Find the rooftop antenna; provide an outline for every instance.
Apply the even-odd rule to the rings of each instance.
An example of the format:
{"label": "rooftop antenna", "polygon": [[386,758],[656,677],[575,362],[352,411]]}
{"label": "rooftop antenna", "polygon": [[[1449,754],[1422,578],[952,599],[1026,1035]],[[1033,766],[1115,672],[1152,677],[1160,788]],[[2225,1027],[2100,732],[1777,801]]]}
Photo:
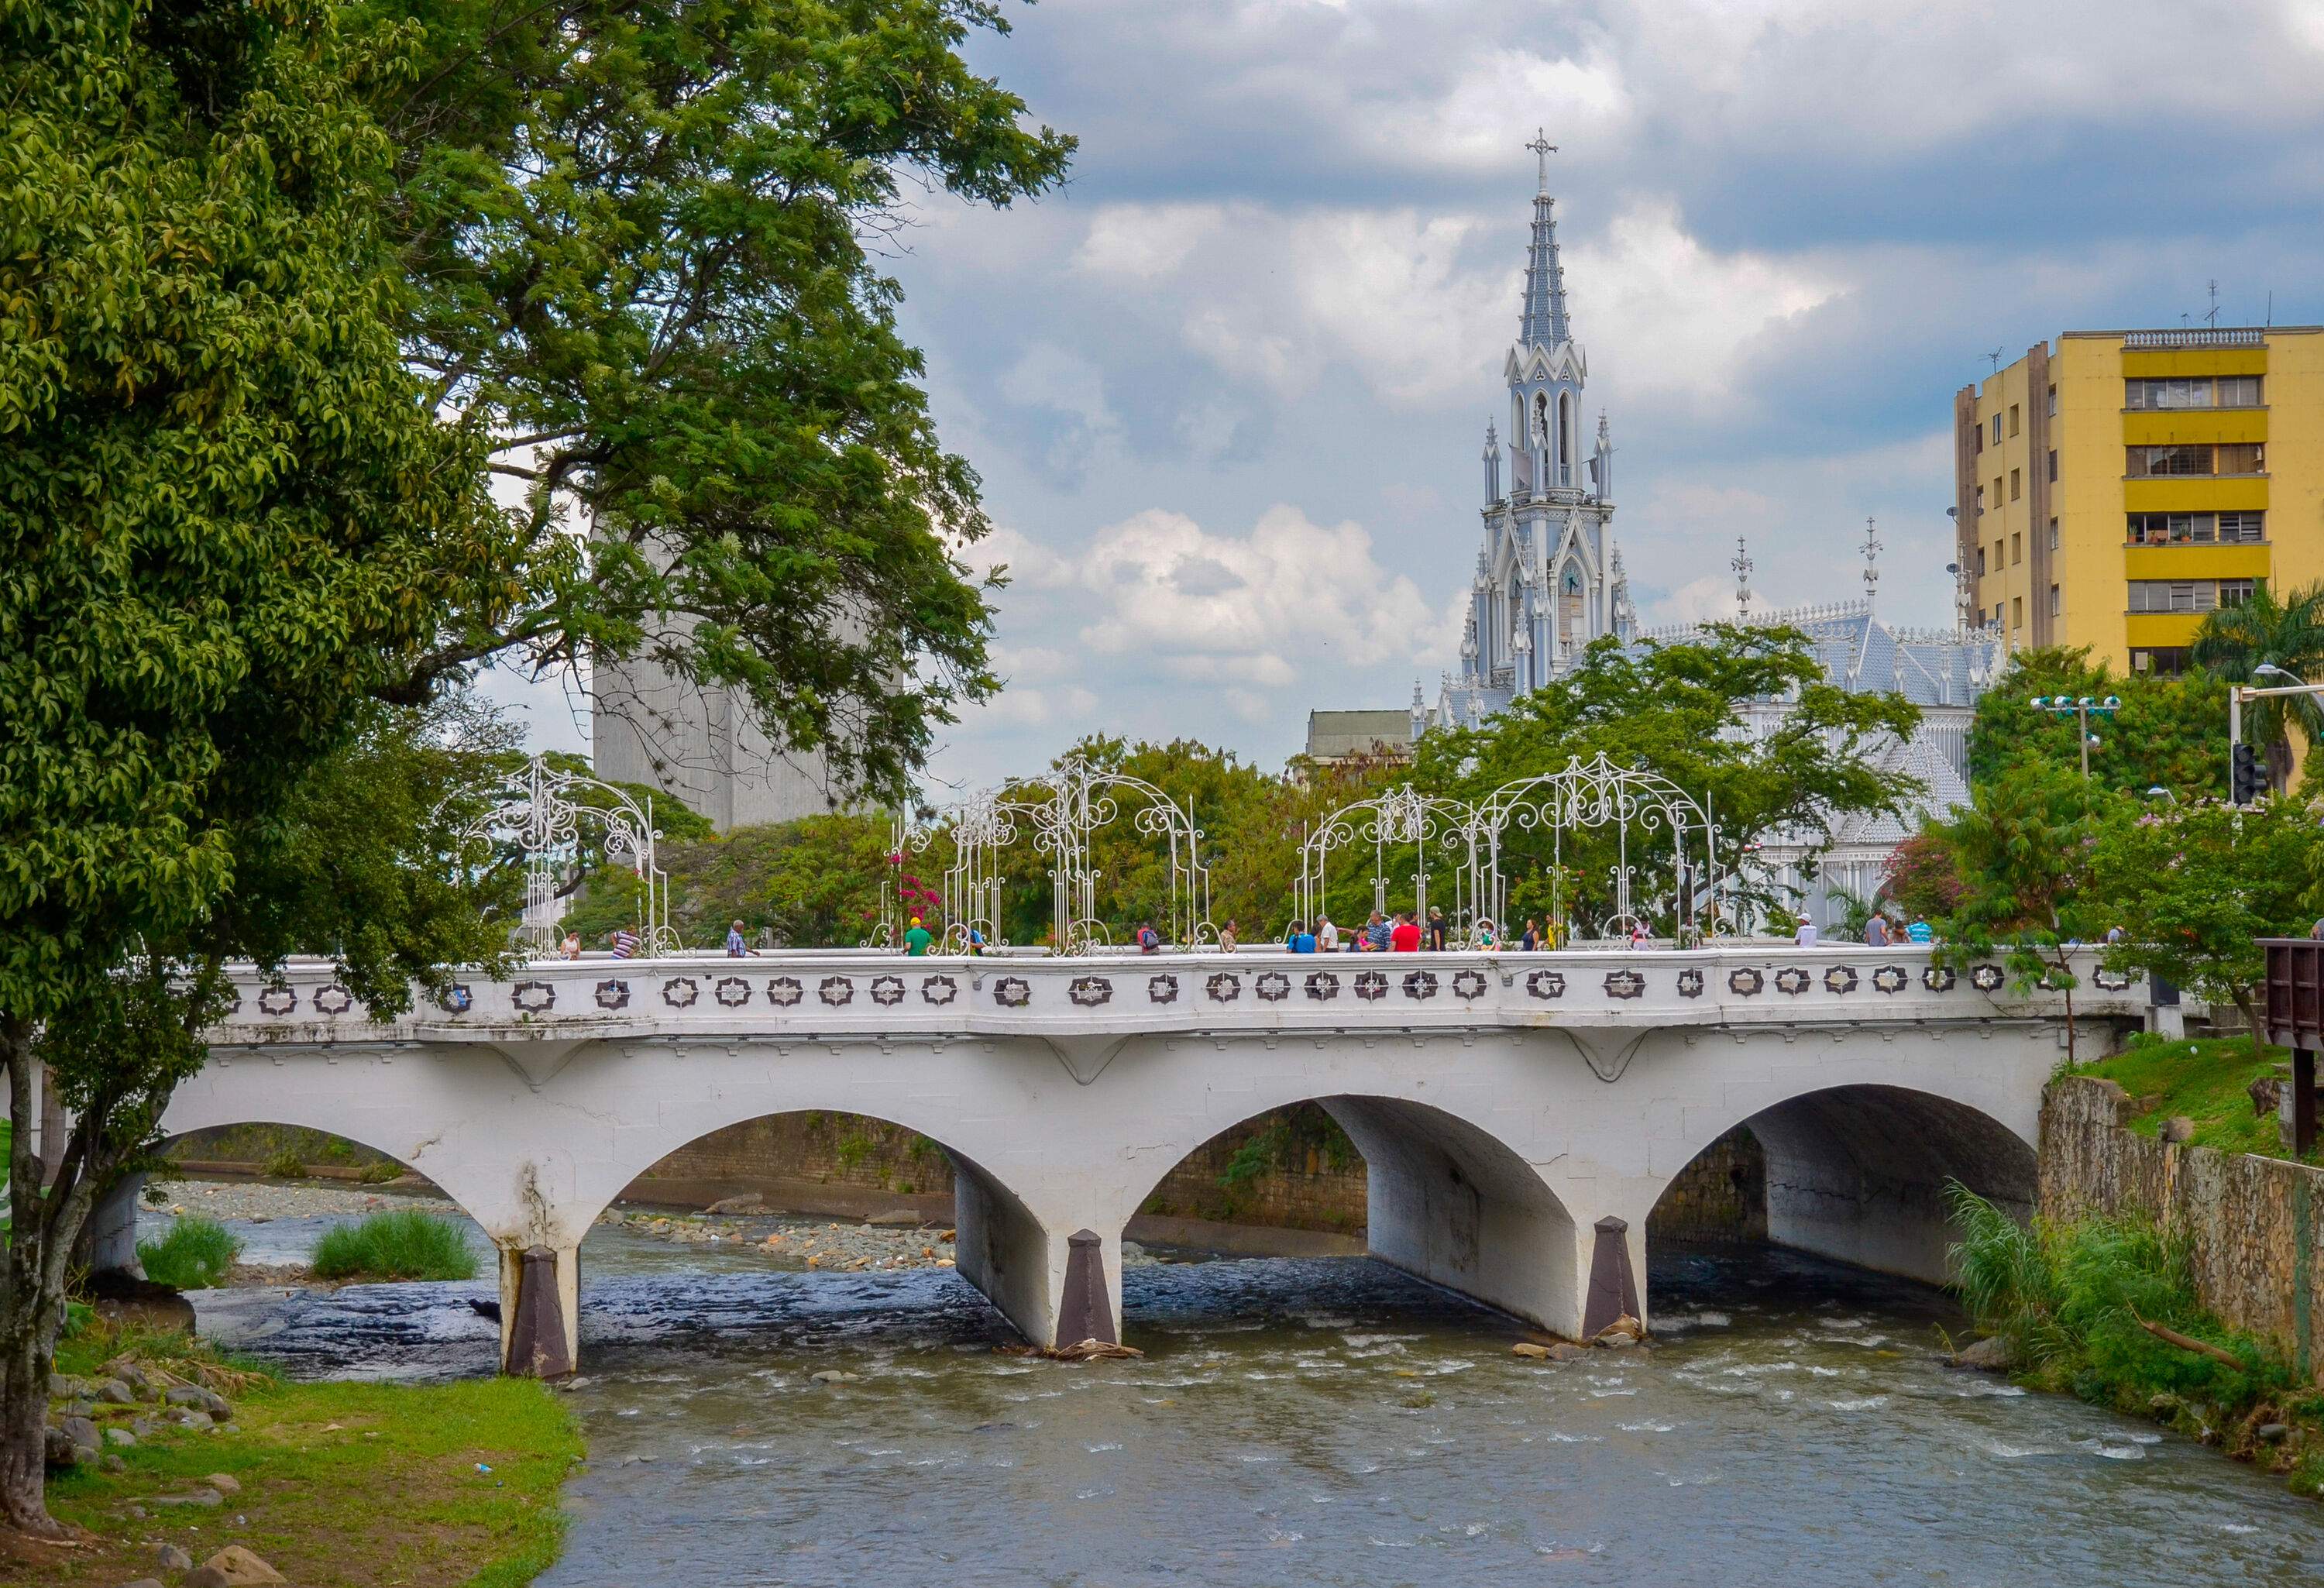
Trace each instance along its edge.
{"label": "rooftop antenna", "polygon": [[2206,315],[2207,326],[2216,330],[2218,313],[2218,284],[2215,277],[2208,281],[2208,289],[2209,306]]}
{"label": "rooftop antenna", "polygon": [[1991,365],[1993,373],[1997,374],[2006,348],[1997,347],[1984,355]]}
{"label": "rooftop antenna", "polygon": [[1863,549],[1865,563],[1861,577],[1866,588],[1866,598],[1868,611],[1873,600],[1878,577],[1877,558],[1884,544],[1877,538],[1875,520],[1868,515]]}
{"label": "rooftop antenna", "polygon": [[1752,594],[1749,586],[1749,577],[1754,566],[1748,554],[1745,538],[1738,534],[1737,541],[1738,550],[1730,567],[1737,576],[1736,600],[1738,623],[1748,623]]}

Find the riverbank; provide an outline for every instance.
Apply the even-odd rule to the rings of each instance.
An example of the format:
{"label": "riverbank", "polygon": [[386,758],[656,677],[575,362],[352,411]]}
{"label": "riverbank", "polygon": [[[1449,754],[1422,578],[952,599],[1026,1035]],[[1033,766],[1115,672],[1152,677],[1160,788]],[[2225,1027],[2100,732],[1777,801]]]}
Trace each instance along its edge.
{"label": "riverbank", "polygon": [[[78,1390],[72,1408],[95,1426],[104,1456],[49,1476],[51,1514],[81,1532],[68,1547],[0,1537],[0,1586],[19,1588],[112,1588],[146,1577],[168,1581],[231,1545],[248,1550],[300,1588],[366,1588],[391,1582],[416,1588],[516,1588],[553,1563],[566,1526],[558,1491],[584,1457],[577,1425],[564,1398],[535,1381],[495,1378],[433,1386],[329,1380],[293,1383],[226,1362],[208,1346],[177,1336],[118,1332],[100,1326],[60,1343],[57,1371]],[[229,1386],[226,1421],[143,1399],[112,1405],[104,1388],[124,1361],[190,1383],[208,1378]]]}

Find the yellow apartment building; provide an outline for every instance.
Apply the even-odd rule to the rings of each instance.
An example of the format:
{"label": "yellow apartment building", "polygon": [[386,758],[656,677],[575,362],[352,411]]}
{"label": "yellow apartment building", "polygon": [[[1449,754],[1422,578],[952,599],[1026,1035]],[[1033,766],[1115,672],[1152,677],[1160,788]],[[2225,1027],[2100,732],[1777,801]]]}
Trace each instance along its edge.
{"label": "yellow apartment building", "polygon": [[2242,602],[2259,580],[2282,592],[2324,580],[2324,327],[2196,328],[2064,333],[1955,395],[1957,534],[1975,623],[1999,627],[2009,647],[2082,645],[2122,672],[2181,671],[2194,634],[2209,611]]}

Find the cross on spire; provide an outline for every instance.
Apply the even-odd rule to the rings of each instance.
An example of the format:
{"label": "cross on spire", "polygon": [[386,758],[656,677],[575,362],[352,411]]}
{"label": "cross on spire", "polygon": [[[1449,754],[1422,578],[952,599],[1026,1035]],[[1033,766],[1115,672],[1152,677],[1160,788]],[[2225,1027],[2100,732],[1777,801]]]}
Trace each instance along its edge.
{"label": "cross on spire", "polygon": [[1557,152],[1557,146],[1547,143],[1545,128],[1537,128],[1536,139],[1522,146],[1536,153],[1539,168],[1539,191],[1545,196],[1548,192],[1546,159],[1548,154]]}
{"label": "cross on spire", "polygon": [[1736,602],[1738,622],[1748,622],[1752,593],[1749,586],[1749,577],[1754,566],[1748,554],[1745,538],[1738,535],[1737,540],[1738,552],[1729,566],[1737,575]]}
{"label": "cross on spire", "polygon": [[1874,596],[1878,577],[1877,563],[1877,555],[1883,548],[1883,542],[1877,538],[1875,520],[1868,515],[1863,549],[1865,562],[1862,577],[1866,587],[1868,606]]}

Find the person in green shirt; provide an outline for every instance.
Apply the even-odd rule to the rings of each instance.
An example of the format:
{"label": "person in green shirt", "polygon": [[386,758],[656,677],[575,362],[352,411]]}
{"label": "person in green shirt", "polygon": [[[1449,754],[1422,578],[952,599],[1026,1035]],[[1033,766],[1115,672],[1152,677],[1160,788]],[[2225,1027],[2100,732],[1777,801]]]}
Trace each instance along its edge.
{"label": "person in green shirt", "polygon": [[922,956],[927,954],[933,937],[924,927],[919,918],[911,918],[909,928],[903,937],[908,956]]}

